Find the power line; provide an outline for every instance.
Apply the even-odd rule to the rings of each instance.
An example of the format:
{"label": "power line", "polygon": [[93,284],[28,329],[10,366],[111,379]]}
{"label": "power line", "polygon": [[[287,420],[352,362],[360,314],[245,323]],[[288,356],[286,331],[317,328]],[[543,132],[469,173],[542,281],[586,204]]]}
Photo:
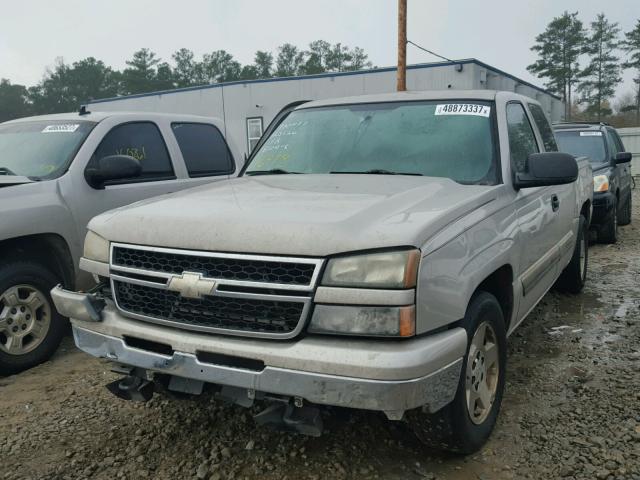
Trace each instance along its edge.
{"label": "power line", "polygon": [[407,43],[411,44],[419,49],[424,51],[432,55],[447,61],[452,62],[453,62],[453,60],[438,54],[421,46],[410,40],[407,40]]}

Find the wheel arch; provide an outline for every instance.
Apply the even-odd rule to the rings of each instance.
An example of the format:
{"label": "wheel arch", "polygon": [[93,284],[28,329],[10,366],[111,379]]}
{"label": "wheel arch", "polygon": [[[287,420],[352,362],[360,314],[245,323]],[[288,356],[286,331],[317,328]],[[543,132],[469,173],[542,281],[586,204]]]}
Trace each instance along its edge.
{"label": "wheel arch", "polygon": [[587,226],[589,226],[591,222],[591,200],[587,199],[583,204],[580,211],[580,214],[585,217]]}
{"label": "wheel arch", "polygon": [[514,308],[513,267],[509,264],[504,264],[481,281],[472,294],[470,301],[478,292],[486,292],[492,294],[497,300],[501,307],[503,312],[506,330],[508,331],[513,314]]}
{"label": "wheel arch", "polygon": [[0,241],[0,261],[5,262],[11,260],[26,260],[35,261],[45,266],[60,278],[65,287],[69,288],[73,288],[75,284],[75,271],[73,259],[69,245],[63,237],[54,233],[41,233],[11,238]]}

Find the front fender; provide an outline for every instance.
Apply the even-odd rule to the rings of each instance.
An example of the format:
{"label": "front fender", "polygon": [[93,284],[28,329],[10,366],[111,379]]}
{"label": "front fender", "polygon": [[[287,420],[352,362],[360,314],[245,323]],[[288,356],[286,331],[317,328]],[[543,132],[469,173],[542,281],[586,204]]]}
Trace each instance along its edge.
{"label": "front fender", "polygon": [[488,276],[505,265],[517,266],[516,250],[514,246],[514,238],[517,227],[516,217],[511,209],[503,208],[484,220],[474,225],[439,248],[423,257],[419,274],[417,297],[417,334],[423,333],[449,325],[463,318],[468,304],[475,290]]}

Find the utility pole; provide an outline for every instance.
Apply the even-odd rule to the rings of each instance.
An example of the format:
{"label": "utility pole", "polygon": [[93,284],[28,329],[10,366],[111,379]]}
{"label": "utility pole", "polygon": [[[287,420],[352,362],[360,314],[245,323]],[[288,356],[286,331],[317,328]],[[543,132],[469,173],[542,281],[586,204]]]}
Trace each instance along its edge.
{"label": "utility pole", "polygon": [[407,34],[407,0],[398,0],[398,53],[397,76],[397,91],[406,91],[406,56]]}

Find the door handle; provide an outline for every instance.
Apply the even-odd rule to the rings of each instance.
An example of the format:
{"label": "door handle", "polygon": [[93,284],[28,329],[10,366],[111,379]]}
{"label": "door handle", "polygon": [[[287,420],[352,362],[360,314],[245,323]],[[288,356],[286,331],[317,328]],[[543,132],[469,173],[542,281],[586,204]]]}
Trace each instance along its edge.
{"label": "door handle", "polygon": [[553,194],[551,198],[551,203],[552,209],[554,212],[558,211],[560,204],[560,202],[557,196],[558,195]]}

